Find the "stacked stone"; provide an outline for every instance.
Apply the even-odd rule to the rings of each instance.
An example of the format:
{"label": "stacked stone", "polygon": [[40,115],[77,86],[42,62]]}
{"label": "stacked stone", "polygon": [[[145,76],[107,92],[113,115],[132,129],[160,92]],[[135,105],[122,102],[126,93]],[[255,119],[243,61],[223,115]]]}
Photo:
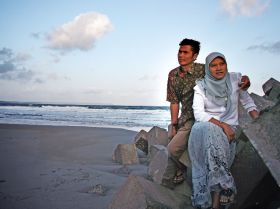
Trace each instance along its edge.
{"label": "stacked stone", "polygon": [[[249,204],[248,197],[257,187],[269,171],[280,187],[280,142],[279,138],[280,134],[280,109],[279,105],[280,95],[280,83],[271,77],[263,86],[264,96],[260,96],[254,93],[250,94],[260,111],[260,117],[253,122],[243,108],[239,108],[239,120],[241,131],[237,140],[237,154],[233,165],[231,169],[235,180],[238,192],[236,203],[233,208],[240,209]],[[148,162],[147,174],[148,178],[130,175],[119,191],[115,195],[109,207],[111,209],[123,209],[146,208],[153,209],[157,208],[174,209],[192,208],[190,199],[191,193],[191,189],[186,181],[182,184],[176,187],[173,191],[160,185],[162,180],[163,173],[167,165],[168,154],[166,146],[169,143],[167,130],[155,126],[148,132],[141,130],[135,137],[132,144],[123,145],[117,145],[113,155],[113,160],[123,165],[138,164],[142,162]],[[146,161],[138,160],[146,157]]]}
{"label": "stacked stone", "polygon": [[[236,202],[234,208],[243,208],[253,204],[258,201],[257,197],[252,197],[253,193],[257,193],[256,190],[261,182],[268,174],[270,172],[280,187],[280,143],[279,139],[280,133],[280,110],[279,102],[280,100],[280,82],[272,78],[265,83],[263,85],[264,96],[260,96],[256,94],[252,93],[251,96],[255,102],[260,112],[260,117],[253,122],[243,108],[239,108],[239,123],[242,129],[242,133],[238,141],[238,151],[235,160],[231,169],[234,177],[238,192]],[[263,198],[267,192],[261,191]],[[250,196],[251,201],[247,200]]]}

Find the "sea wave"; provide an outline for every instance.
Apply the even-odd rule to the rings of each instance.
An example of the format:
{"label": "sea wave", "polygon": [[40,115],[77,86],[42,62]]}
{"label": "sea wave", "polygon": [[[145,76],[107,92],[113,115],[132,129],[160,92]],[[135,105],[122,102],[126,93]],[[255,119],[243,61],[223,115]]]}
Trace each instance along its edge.
{"label": "sea wave", "polygon": [[75,105],[49,104],[27,103],[20,103],[0,102],[0,123],[38,124],[49,125],[74,125],[96,127],[109,127],[124,128],[134,130],[139,130],[141,129],[148,130],[154,126],[166,128],[170,120],[169,108],[164,106],[131,106],[109,105]]}

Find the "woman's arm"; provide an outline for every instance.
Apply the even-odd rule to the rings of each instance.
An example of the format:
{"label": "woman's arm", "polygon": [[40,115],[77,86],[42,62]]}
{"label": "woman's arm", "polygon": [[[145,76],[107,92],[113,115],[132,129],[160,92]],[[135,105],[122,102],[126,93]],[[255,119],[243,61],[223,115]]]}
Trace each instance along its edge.
{"label": "woman's arm", "polygon": [[205,97],[204,92],[197,84],[194,88],[194,93],[193,104],[192,109],[193,107],[194,116],[196,121],[204,122],[208,121],[213,117],[210,114],[205,111]]}
{"label": "woman's arm", "polygon": [[257,111],[257,106],[255,104],[253,100],[247,91],[240,90],[239,97],[239,99],[241,103],[244,108],[248,112],[252,119],[254,119],[258,118],[259,114],[258,109]]}
{"label": "woman's arm", "polygon": [[248,76],[241,76],[241,73],[234,73],[230,74],[233,75],[233,83],[238,82],[239,90],[239,100],[244,109],[248,112],[252,119],[256,119],[259,115],[259,113],[257,109],[257,107],[254,102],[250,95],[246,89],[247,88],[243,88],[239,85],[242,83],[246,83],[247,82],[250,86],[250,82]]}
{"label": "woman's arm", "polygon": [[232,130],[231,126],[224,122],[220,122],[220,121],[214,118],[212,118],[208,121],[222,128],[227,137],[229,141],[230,142],[235,139],[235,133],[233,129]]}

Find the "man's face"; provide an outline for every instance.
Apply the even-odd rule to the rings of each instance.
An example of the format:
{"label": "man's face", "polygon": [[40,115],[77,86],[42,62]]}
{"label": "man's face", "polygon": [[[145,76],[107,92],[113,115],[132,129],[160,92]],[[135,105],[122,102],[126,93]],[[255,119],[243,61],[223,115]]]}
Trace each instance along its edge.
{"label": "man's face", "polygon": [[181,46],[180,47],[178,53],[178,61],[181,67],[182,66],[187,66],[189,65],[196,60],[197,56],[197,54],[194,54],[192,50],[192,47],[189,45],[183,45]]}

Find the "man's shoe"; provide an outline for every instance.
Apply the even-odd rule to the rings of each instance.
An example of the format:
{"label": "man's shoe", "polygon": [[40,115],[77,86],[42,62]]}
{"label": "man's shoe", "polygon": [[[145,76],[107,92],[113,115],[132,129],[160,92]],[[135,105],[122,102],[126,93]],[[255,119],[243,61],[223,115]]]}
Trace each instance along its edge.
{"label": "man's shoe", "polygon": [[173,179],[173,183],[176,185],[183,183],[185,180],[185,173],[181,170],[177,170],[176,174]]}

